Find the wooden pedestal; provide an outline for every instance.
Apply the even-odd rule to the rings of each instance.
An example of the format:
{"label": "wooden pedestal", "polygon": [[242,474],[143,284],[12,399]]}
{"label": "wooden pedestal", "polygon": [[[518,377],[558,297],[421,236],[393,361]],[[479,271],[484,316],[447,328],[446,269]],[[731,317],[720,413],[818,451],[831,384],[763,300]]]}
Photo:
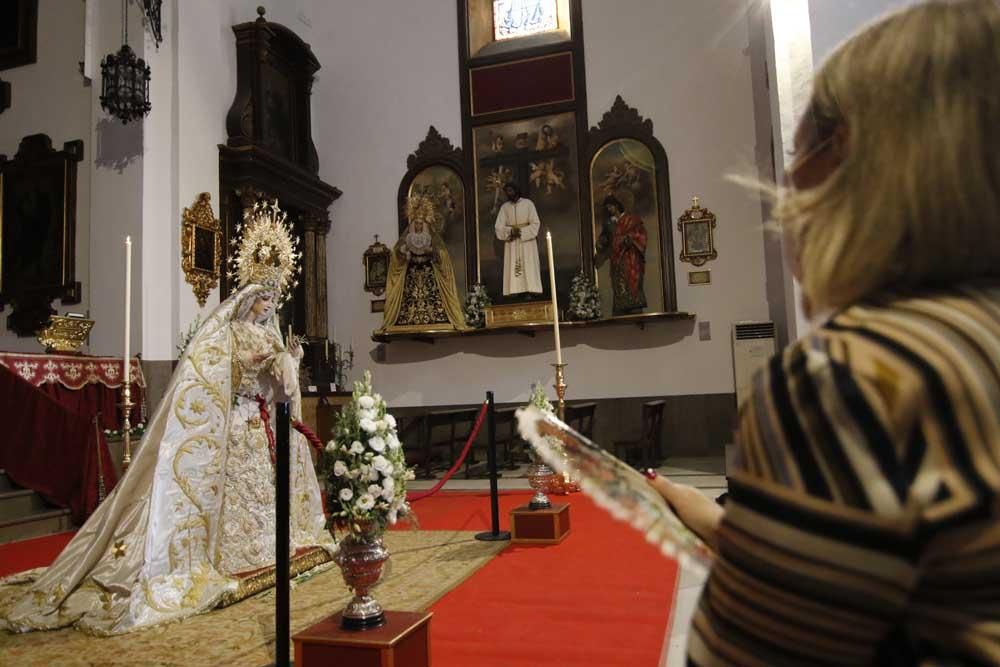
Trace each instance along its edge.
{"label": "wooden pedestal", "polygon": [[569,504],[552,504],[551,508],[546,509],[532,510],[529,505],[520,506],[511,511],[511,543],[553,544],[561,542],[569,534],[570,528]]}
{"label": "wooden pedestal", "polygon": [[430,663],[429,626],[432,612],[411,612],[385,611],[386,623],[382,627],[358,631],[343,630],[340,626],[341,613],[334,615],[293,636],[297,667],[314,667],[330,665],[341,665],[355,667],[428,667]]}

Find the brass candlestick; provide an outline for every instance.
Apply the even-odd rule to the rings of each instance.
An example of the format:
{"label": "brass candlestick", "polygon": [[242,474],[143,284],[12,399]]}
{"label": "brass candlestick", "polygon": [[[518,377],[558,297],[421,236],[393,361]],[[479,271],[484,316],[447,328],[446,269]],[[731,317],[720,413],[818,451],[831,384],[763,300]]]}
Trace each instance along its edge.
{"label": "brass candlestick", "polygon": [[[565,422],[565,397],[567,386],[564,375],[565,363],[552,364],[556,372],[554,388],[555,388],[558,400],[557,405],[557,413],[560,420]],[[579,485],[572,480],[568,471],[568,466],[564,466],[564,470],[561,480],[556,479],[556,486],[553,490],[564,494],[579,491]]]}
{"label": "brass candlestick", "polygon": [[122,465],[122,469],[123,473],[127,470],[131,462],[130,430],[131,428],[130,415],[132,404],[130,398],[131,372],[131,360],[126,358],[125,362],[123,392],[123,400],[121,405],[123,412],[123,431],[124,447]]}
{"label": "brass candlestick", "polygon": [[552,365],[555,369],[556,374],[554,387],[556,391],[558,399],[557,408],[557,413],[560,420],[565,421],[565,395],[567,387],[564,378],[564,373],[565,363],[557,363]]}

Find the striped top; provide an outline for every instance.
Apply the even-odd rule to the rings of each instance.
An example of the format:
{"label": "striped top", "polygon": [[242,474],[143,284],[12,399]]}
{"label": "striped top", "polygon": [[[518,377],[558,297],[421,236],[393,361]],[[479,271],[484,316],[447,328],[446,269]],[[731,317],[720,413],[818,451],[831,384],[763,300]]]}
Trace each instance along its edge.
{"label": "striped top", "polygon": [[997,491],[1000,486],[1000,287],[966,287],[920,295],[885,298],[846,309],[810,335],[790,346],[756,376],[752,396],[741,408],[737,431],[740,454],[736,472],[730,472],[730,496],[718,534],[718,559],[707,582],[689,636],[688,665],[739,665],[753,667],[868,665],[938,667],[958,665],[1000,665],[1000,527]]}

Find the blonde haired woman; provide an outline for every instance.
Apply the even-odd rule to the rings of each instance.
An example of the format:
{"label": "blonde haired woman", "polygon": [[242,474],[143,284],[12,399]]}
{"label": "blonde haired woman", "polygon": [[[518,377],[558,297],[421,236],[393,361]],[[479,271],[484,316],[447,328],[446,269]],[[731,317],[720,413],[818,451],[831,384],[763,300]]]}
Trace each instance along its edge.
{"label": "blonde haired woman", "polygon": [[1000,665],[1000,288],[1000,6],[995,0],[930,1],[885,18],[843,44],[817,74],[812,104],[797,133],[797,157],[775,211],[797,253],[797,272],[810,310],[830,314],[826,323],[776,356],[756,378],[752,397],[741,408],[737,433],[741,461],[730,477],[730,498],[724,510],[691,489],[657,478],[652,481],[687,523],[716,547],[718,555],[689,634],[689,664],[776,667],[788,665]]}

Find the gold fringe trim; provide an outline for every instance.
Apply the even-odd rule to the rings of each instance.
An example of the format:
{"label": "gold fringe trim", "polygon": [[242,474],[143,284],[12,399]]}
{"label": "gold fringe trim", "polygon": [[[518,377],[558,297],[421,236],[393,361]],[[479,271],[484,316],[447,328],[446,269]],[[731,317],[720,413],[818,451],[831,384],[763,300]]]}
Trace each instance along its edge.
{"label": "gold fringe trim", "polygon": [[[240,580],[238,588],[234,591],[225,593],[215,608],[224,608],[248,598],[270,588],[274,587],[276,580],[275,566],[270,566]],[[293,558],[290,564],[290,577],[294,578],[316,567],[332,561],[332,556],[324,549],[320,547],[316,547]]]}

